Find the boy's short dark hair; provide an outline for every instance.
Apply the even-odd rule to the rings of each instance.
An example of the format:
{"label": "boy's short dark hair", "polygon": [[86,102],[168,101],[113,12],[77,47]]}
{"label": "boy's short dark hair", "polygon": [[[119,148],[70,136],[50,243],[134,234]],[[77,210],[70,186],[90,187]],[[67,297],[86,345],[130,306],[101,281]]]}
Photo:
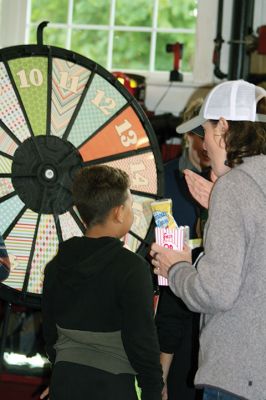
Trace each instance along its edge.
{"label": "boy's short dark hair", "polygon": [[104,222],[112,208],[124,204],[128,196],[127,191],[130,185],[129,176],[125,171],[105,165],[95,165],[97,166],[86,167],[82,168],[77,174],[73,183],[73,200],[84,223],[89,227]]}

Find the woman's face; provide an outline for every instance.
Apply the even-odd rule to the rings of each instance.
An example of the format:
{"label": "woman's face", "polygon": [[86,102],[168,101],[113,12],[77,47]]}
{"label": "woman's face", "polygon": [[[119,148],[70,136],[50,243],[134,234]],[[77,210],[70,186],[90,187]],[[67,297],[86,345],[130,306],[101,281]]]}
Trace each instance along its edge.
{"label": "woman's face", "polygon": [[192,164],[200,171],[210,166],[210,160],[205,149],[203,147],[203,138],[191,132],[187,133],[188,151],[189,158]]}
{"label": "woman's face", "polygon": [[222,176],[230,170],[230,167],[226,166],[224,163],[227,157],[225,148],[224,135],[224,130],[220,119],[216,126],[209,121],[206,121],[203,125],[204,133],[204,137],[203,148],[206,150],[211,163],[211,167],[214,173],[217,177]]}

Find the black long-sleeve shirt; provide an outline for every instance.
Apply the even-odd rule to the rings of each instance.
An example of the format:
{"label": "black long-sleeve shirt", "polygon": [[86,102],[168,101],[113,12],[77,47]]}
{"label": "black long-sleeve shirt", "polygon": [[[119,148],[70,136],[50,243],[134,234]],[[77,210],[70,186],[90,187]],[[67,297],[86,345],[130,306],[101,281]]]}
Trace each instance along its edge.
{"label": "black long-sleeve shirt", "polygon": [[96,239],[85,237],[79,238],[75,237],[61,244],[57,256],[46,266],[43,295],[43,312],[44,334],[48,356],[52,363],[59,360],[72,361],[116,373],[124,372],[136,374],[139,386],[142,388],[142,400],[161,400],[162,374],[159,358],[159,347],[153,317],[153,291],[149,266],[141,257],[124,248],[122,242],[118,239],[107,237]]}

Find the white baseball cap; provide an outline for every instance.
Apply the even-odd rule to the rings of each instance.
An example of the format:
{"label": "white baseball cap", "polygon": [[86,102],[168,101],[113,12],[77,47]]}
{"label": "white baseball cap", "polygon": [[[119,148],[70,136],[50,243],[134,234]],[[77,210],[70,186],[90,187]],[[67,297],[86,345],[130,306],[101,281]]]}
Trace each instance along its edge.
{"label": "white baseball cap", "polygon": [[218,120],[222,117],[231,121],[251,121],[266,122],[266,115],[256,113],[257,103],[264,97],[266,97],[266,90],[243,80],[233,80],[224,82],[214,87],[207,96],[203,103],[198,115],[190,120],[176,127],[176,131],[179,133],[184,133],[194,131],[200,135],[201,125],[208,120]]}

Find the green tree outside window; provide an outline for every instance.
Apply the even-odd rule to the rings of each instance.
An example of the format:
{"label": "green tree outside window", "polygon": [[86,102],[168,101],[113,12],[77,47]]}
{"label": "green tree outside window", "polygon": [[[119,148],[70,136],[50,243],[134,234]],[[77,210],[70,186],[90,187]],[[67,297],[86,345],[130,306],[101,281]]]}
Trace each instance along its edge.
{"label": "green tree outside window", "polygon": [[[183,54],[181,66],[182,72],[191,72],[193,67],[193,58],[195,47],[195,33],[197,9],[197,0],[158,0],[157,21],[154,21],[154,11],[155,3],[151,0],[116,0],[114,16],[112,12],[112,0],[73,0],[73,8],[70,9],[68,0],[31,0],[30,43],[36,43],[36,26],[42,21],[46,20],[50,22],[44,32],[44,43],[61,47],[68,48],[81,54],[108,68],[124,70],[145,70],[168,71],[172,69],[173,61],[173,55],[166,52],[166,44],[178,42],[183,43]],[[151,65],[151,43],[154,38],[154,31],[156,35],[154,51],[154,65]],[[109,34],[111,28],[112,32],[111,40]],[[108,48],[111,43],[112,51]],[[111,52],[112,58],[108,60]]]}

